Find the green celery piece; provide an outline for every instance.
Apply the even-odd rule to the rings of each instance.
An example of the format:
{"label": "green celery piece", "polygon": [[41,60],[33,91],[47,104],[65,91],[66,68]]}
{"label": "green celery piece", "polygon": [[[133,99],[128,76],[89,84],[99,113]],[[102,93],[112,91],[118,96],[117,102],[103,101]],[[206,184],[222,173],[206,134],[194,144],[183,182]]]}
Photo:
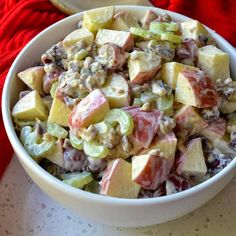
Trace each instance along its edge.
{"label": "green celery piece", "polygon": [[131,27],[130,30],[130,31],[133,35],[141,37],[145,39],[153,39],[160,40],[160,37],[157,35],[156,35],[149,31],[142,28],[135,27]]}
{"label": "green celery piece", "polygon": [[68,132],[65,129],[58,125],[53,123],[48,123],[47,126],[47,132],[53,136],[58,138],[62,138],[64,139],[68,136]]}
{"label": "green celery piece", "polygon": [[33,129],[31,126],[26,126],[22,128],[20,136],[20,139],[23,144],[25,144],[27,138],[30,133],[32,133]]}
{"label": "green celery piece", "polygon": [[171,31],[175,32],[178,31],[179,27],[178,24],[174,22],[170,22],[170,23],[165,22],[164,24],[165,26],[165,30],[167,31]]}
{"label": "green celery piece", "polygon": [[104,121],[112,125],[112,126],[118,123],[119,123],[120,127],[120,130],[121,134],[125,135],[129,135],[133,132],[134,124],[132,117],[128,113],[121,109],[111,109],[106,115]]}
{"label": "green celery piece", "polygon": [[21,127],[30,126],[34,126],[35,125],[35,121],[26,121],[20,120],[16,118],[14,118],[14,122],[17,126]]}
{"label": "green celery piece", "polygon": [[173,43],[178,44],[182,42],[182,37],[178,35],[176,35],[171,32],[169,32],[161,34],[161,40],[163,40],[168,41]]}
{"label": "green celery piece", "polygon": [[98,182],[94,180],[92,181],[88,184],[86,185],[85,190],[85,191],[93,193],[99,194],[100,190],[100,186]]}
{"label": "green celery piece", "polygon": [[50,94],[53,99],[56,93],[56,91],[59,85],[59,82],[57,81],[53,83],[50,90]]}
{"label": "green celery piece", "polygon": [[173,94],[168,94],[170,95],[159,97],[158,96],[157,103],[157,108],[162,111],[168,110],[172,108],[173,106],[174,101],[174,97]]}
{"label": "green celery piece", "polygon": [[77,61],[81,61],[85,59],[88,55],[88,51],[85,49],[81,49],[80,51],[75,54],[74,59]]}
{"label": "green celery piece", "polygon": [[70,132],[70,140],[72,147],[73,147],[78,150],[83,150],[83,140],[79,138],[71,131]]}
{"label": "green celery piece", "polygon": [[159,34],[169,32],[173,32],[171,31],[175,32],[178,31],[178,27],[179,28],[177,23],[173,22],[169,23],[163,22],[151,22],[149,29],[149,31],[155,34]]}
{"label": "green celery piece", "polygon": [[112,127],[111,125],[104,121],[94,124],[95,127],[99,134],[106,134]]}
{"label": "green celery piece", "polygon": [[106,147],[95,142],[91,141],[92,142],[86,142],[85,140],[83,147],[85,154],[93,158],[96,158],[101,159],[106,157],[109,153],[109,149]]}
{"label": "green celery piece", "polygon": [[67,184],[76,188],[82,188],[86,185],[93,181],[93,178],[91,173],[89,172],[77,172],[75,173],[69,173],[63,174],[61,175],[63,182]]}

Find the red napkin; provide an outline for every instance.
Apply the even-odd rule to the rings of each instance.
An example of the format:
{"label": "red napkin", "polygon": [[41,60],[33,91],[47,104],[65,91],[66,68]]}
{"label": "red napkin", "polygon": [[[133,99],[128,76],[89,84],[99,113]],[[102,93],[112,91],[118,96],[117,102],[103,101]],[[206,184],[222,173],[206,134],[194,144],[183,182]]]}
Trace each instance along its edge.
{"label": "red napkin", "polygon": [[[0,96],[2,96],[2,89],[7,72],[14,59],[26,43],[46,27],[66,16],[58,10],[46,0],[0,0],[0,80]],[[184,14],[200,21],[215,30],[229,41],[236,47],[236,14],[235,16],[236,5],[236,1],[216,0],[204,0],[206,1],[196,0],[189,1],[183,0],[152,0],[152,2],[155,6]],[[7,138],[4,128],[1,113],[0,114],[0,148],[1,152],[0,161],[0,179],[11,159],[12,153],[12,149]]]}

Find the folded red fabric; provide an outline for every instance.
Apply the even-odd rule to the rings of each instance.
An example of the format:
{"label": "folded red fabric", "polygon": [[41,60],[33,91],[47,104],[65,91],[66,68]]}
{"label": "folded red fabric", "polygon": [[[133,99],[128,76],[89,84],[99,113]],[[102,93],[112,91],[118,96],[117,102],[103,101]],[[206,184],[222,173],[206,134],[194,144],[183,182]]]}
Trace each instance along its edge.
{"label": "folded red fabric", "polygon": [[[0,0],[1,5],[0,12],[0,91],[0,95],[2,98],[2,90],[7,72],[13,61],[22,48],[26,43],[46,27],[63,18],[65,15],[55,8],[51,3],[46,0]],[[152,0],[152,2],[155,6],[184,14],[200,21],[215,30],[229,41],[236,47],[236,14],[235,16],[236,5],[236,1],[212,0],[204,0],[206,1],[196,0],[189,1],[183,0]],[[0,157],[0,178],[4,172],[4,171],[11,159],[12,153],[12,149],[7,138],[4,128],[1,113],[0,114],[0,149],[3,153]]]}

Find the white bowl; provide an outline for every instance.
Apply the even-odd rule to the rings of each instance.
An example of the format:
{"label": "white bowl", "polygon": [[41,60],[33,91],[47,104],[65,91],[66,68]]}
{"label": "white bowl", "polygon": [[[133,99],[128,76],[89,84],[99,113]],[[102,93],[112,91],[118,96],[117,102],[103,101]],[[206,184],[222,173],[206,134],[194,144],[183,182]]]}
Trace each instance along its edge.
{"label": "white bowl", "polygon": [[[22,88],[22,82],[16,79],[16,74],[39,61],[41,54],[53,44],[63,39],[67,34],[76,29],[78,21],[82,18],[83,13],[79,13],[56,23],[45,30],[38,35],[24,48],[15,60],[8,73],[5,84],[2,97],[2,110],[4,123],[8,136],[18,158],[25,170],[37,185],[41,188],[53,198],[62,204],[71,208],[82,216],[102,223],[116,226],[133,227],[147,226],[172,220],[182,216],[196,209],[205,203],[213,197],[227,185],[236,172],[236,158],[224,169],[215,176],[205,182],[185,191],[171,195],[158,198],[146,199],[122,199],[103,196],[87,192],[68,186],[48,173],[42,168],[30,157],[21,144],[15,132],[10,114],[12,107],[15,103]],[[236,58],[236,51],[229,43],[216,33],[211,30],[210,31],[220,47],[225,51],[229,53],[231,60],[231,74],[235,79],[236,75]],[[142,16],[146,10],[151,9],[157,13],[163,13],[162,9],[138,6],[117,6],[115,10],[126,10],[138,16]],[[177,21],[183,21],[190,18],[172,12],[168,12],[173,19]]]}

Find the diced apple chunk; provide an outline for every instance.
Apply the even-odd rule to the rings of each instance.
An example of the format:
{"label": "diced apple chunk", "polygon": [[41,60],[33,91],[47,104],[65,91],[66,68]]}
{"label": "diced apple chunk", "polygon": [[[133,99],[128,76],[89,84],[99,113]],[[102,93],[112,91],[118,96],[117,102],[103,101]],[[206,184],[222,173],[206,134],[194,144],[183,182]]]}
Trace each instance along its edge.
{"label": "diced apple chunk", "polygon": [[69,116],[71,112],[70,108],[62,101],[55,95],[53,101],[49,114],[48,121],[48,123],[55,123],[59,125],[67,127],[69,126],[68,124]]}
{"label": "diced apple chunk", "polygon": [[42,66],[38,66],[36,67],[32,67],[25,70],[19,73],[18,72],[18,76],[30,89],[35,90],[41,95],[43,95],[43,79],[45,74],[44,67]]}
{"label": "diced apple chunk", "polygon": [[93,43],[94,39],[94,35],[88,30],[84,28],[80,28],[82,29],[78,29],[72,32],[68,35],[66,37],[63,41],[63,47],[67,49],[74,45],[78,42],[82,40],[83,40],[86,46],[91,45]]}
{"label": "diced apple chunk", "polygon": [[101,46],[107,43],[112,43],[118,46],[124,51],[130,51],[132,48],[134,44],[134,41],[132,36],[130,32],[113,30],[105,29],[100,29],[97,34],[96,37],[95,41],[98,46]]}
{"label": "diced apple chunk", "polygon": [[77,106],[75,106],[69,118],[69,125],[71,129],[76,131],[81,128],[84,127],[88,127],[90,124],[97,123],[103,120],[106,114],[109,110],[109,105],[108,101],[101,91],[99,89],[95,89],[86,97],[82,100],[80,102]]}
{"label": "diced apple chunk", "polygon": [[176,85],[179,73],[183,71],[185,69],[198,69],[195,67],[189,66],[181,63],[175,62],[167,62],[162,65],[161,72],[161,77],[165,83],[169,85],[172,89],[176,89]]}
{"label": "diced apple chunk", "polygon": [[143,155],[135,156],[132,159],[132,180],[134,181],[145,189],[154,190],[167,179],[168,174],[169,174],[173,164],[173,162],[168,160],[164,158],[159,155],[159,149],[154,149],[156,150],[152,150],[148,153]]}
{"label": "diced apple chunk", "polygon": [[110,107],[113,108],[118,108],[122,107],[129,106],[130,97],[129,94],[129,87],[127,82],[121,75],[114,73],[109,77],[108,77],[105,84],[102,89],[102,91],[107,99],[108,99]]}
{"label": "diced apple chunk", "polygon": [[207,30],[199,21],[195,20],[188,20],[190,21],[185,21],[181,23],[181,27],[182,35],[184,39],[191,38],[200,46],[204,43],[210,41],[212,41],[212,37],[211,36]]}
{"label": "diced apple chunk", "polygon": [[114,6],[107,6],[109,7],[105,7],[89,10],[85,12],[84,11],[83,20],[83,28],[86,28],[91,31],[95,33],[100,29],[103,28],[109,27],[113,20],[114,10]]}
{"label": "diced apple chunk", "polygon": [[218,79],[226,79],[230,77],[229,62],[229,55],[220,49],[212,45],[211,45],[200,48],[198,52],[198,64],[199,68],[203,70],[207,75],[209,77],[215,81]]}
{"label": "diced apple chunk", "polygon": [[129,76],[131,83],[141,84],[147,81],[152,79],[160,67],[161,65],[161,58],[155,54],[141,51],[133,51],[130,55],[128,62]]}
{"label": "diced apple chunk", "polygon": [[140,189],[140,185],[136,184],[132,179],[132,167],[130,163],[122,159],[115,159],[109,163],[107,168],[104,173],[104,174],[100,183],[101,188],[100,189],[100,194],[114,197],[127,198],[137,198]]}
{"label": "diced apple chunk", "polygon": [[111,25],[110,24],[110,29],[115,30],[123,31],[127,31],[131,28],[129,27],[137,27],[139,26],[138,21],[138,19],[130,14],[129,12],[123,11],[122,12],[118,12],[114,17],[114,19]]}
{"label": "diced apple chunk", "polygon": [[46,120],[48,116],[48,112],[44,104],[42,99],[38,93],[37,91],[32,91],[26,95],[17,102],[13,108],[12,112],[12,116],[20,120],[32,121],[36,119],[34,118],[37,118],[41,120]]}
{"label": "diced apple chunk", "polygon": [[177,168],[177,172],[180,174],[182,174],[188,176],[203,176],[207,173],[207,169],[201,143],[201,138],[197,138],[193,140],[189,143],[189,144],[186,151],[184,152],[180,158],[180,163]]}
{"label": "diced apple chunk", "polygon": [[189,70],[187,69],[179,73],[177,82],[176,86],[175,97],[175,101],[184,104],[194,106],[200,108],[207,108],[217,106],[219,101],[216,89],[211,79],[207,77],[206,76],[204,72],[200,70]]}
{"label": "diced apple chunk", "polygon": [[206,121],[199,115],[195,108],[191,106],[185,105],[175,114],[176,127],[175,129],[177,136],[182,138],[184,139],[188,136],[198,133],[204,128],[208,125]]}
{"label": "diced apple chunk", "polygon": [[176,147],[177,143],[177,138],[176,138],[174,133],[173,132],[169,133],[169,134],[156,137],[148,149],[144,149],[139,152],[140,156],[141,155],[148,153],[151,150],[155,149],[159,149],[162,154],[163,157],[170,161],[174,160],[175,156]]}

